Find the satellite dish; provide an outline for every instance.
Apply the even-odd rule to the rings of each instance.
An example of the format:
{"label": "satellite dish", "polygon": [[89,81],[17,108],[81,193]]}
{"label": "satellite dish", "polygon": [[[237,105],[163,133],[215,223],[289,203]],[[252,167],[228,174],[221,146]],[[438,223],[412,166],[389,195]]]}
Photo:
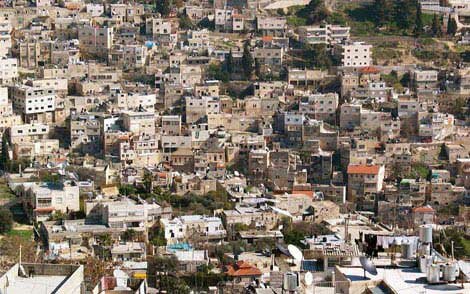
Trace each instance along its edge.
{"label": "satellite dish", "polygon": [[310,286],[313,284],[313,274],[311,272],[307,272],[304,277],[304,279],[305,285]]}
{"label": "satellite dish", "polygon": [[360,258],[360,262],[364,270],[364,277],[366,277],[366,271],[372,275],[376,275],[378,274],[377,270],[375,266],[372,262],[371,260],[364,256],[361,256]]}
{"label": "satellite dish", "polygon": [[287,248],[292,257],[297,261],[301,261],[303,259],[303,255],[300,249],[294,245],[290,244]]}

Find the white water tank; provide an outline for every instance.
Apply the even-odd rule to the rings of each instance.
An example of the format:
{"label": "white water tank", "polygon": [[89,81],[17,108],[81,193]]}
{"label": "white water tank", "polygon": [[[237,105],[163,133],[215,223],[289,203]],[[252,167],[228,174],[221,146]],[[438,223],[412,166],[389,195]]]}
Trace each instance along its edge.
{"label": "white water tank", "polygon": [[401,250],[402,248],[402,258],[407,259],[412,259],[414,254],[412,247],[410,243],[402,243]]}
{"label": "white water tank", "polygon": [[289,272],[284,274],[283,287],[284,290],[289,292],[293,292],[294,291],[298,288],[299,284],[297,273]]}
{"label": "white water tank", "polygon": [[421,225],[419,229],[419,240],[423,243],[432,243],[432,226],[430,225]]}
{"label": "white water tank", "polygon": [[457,276],[458,276],[459,270],[458,266],[456,262],[452,262],[445,264],[443,268],[443,280],[448,282],[452,282],[456,280]]}
{"label": "white water tank", "polygon": [[427,279],[428,283],[433,284],[439,283],[440,279],[440,266],[436,264],[432,264],[428,266],[427,273]]}
{"label": "white water tank", "polygon": [[421,273],[426,273],[429,265],[432,264],[432,258],[431,256],[422,255],[419,259],[419,268]]}

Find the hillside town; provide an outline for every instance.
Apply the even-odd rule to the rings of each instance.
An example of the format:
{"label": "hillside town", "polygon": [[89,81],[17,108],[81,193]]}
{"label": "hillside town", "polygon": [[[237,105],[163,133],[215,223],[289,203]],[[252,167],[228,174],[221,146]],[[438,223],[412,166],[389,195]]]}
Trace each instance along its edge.
{"label": "hillside town", "polygon": [[470,0],[18,0],[0,0],[0,294],[144,294],[148,293],[253,294],[361,294],[470,293]]}

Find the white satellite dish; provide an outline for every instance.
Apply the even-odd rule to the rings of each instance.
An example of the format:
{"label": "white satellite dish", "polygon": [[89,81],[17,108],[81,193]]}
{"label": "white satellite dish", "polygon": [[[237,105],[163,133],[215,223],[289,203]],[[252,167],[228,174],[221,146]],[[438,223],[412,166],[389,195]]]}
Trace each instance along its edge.
{"label": "white satellite dish", "polygon": [[310,286],[313,284],[313,274],[311,272],[307,272],[304,277],[304,279],[305,285]]}
{"label": "white satellite dish", "polygon": [[287,248],[289,252],[296,261],[301,261],[303,259],[303,255],[300,249],[294,245],[290,244]]}

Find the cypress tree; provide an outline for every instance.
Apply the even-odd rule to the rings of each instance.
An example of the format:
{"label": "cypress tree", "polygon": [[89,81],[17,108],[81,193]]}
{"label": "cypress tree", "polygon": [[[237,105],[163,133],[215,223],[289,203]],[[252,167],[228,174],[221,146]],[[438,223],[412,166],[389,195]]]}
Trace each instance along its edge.
{"label": "cypress tree", "polygon": [[457,24],[454,18],[453,18],[449,16],[448,22],[447,25],[447,34],[451,36],[454,36],[456,34],[457,30]]}
{"label": "cypress tree", "polygon": [[9,157],[8,156],[8,140],[7,131],[4,131],[3,135],[2,136],[2,151],[0,155],[0,169],[4,171],[6,171],[8,166]]}
{"label": "cypress tree", "polygon": [[225,66],[227,71],[229,75],[233,73],[233,56],[231,48],[229,52],[229,53],[225,61]]}
{"label": "cypress tree", "polygon": [[433,36],[438,37],[440,37],[442,33],[441,26],[441,24],[439,18],[437,14],[434,14],[432,22],[432,32]]}
{"label": "cypress tree", "polygon": [[416,15],[414,31],[415,36],[418,36],[422,34],[423,30],[422,15],[421,6],[417,0],[416,2]]}
{"label": "cypress tree", "polygon": [[243,74],[244,72],[245,79],[249,80],[250,79],[253,72],[253,59],[250,50],[248,42],[249,41],[245,42],[244,47],[242,58]]}
{"label": "cypress tree", "polygon": [[155,0],[155,6],[156,12],[160,13],[163,16],[168,16],[170,13],[170,0]]}

